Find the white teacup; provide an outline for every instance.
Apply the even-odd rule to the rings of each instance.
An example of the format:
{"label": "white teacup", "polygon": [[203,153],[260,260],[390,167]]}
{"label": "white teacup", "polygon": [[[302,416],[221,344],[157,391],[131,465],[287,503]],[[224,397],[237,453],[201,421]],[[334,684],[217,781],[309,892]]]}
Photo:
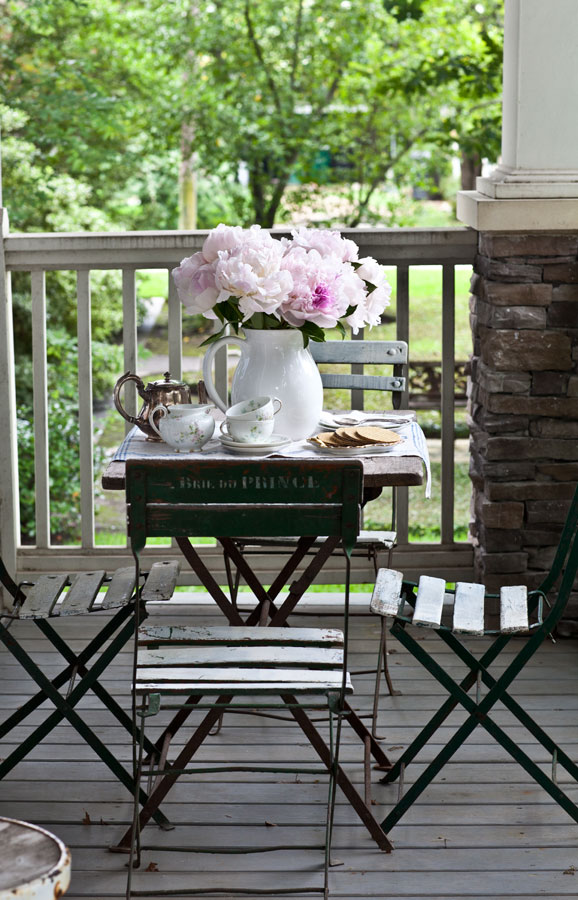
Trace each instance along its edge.
{"label": "white teacup", "polygon": [[[184,452],[199,451],[212,438],[215,427],[215,420],[209,411],[215,407],[207,404],[175,404],[167,407],[161,404],[152,410],[149,419],[150,425],[169,446],[178,452]],[[154,416],[159,413],[158,426],[154,421]]]}
{"label": "white teacup", "polygon": [[273,417],[269,418],[250,418],[245,416],[239,417],[231,416],[227,414],[226,420],[221,425],[221,432],[228,437],[239,443],[263,443],[267,441],[273,433],[275,423]]}
{"label": "white teacup", "polygon": [[[227,417],[263,420],[273,419],[274,415],[280,410],[282,405],[281,401],[277,398],[266,396],[261,396],[244,400],[230,407],[226,412]],[[275,404],[279,405],[275,410]]]}

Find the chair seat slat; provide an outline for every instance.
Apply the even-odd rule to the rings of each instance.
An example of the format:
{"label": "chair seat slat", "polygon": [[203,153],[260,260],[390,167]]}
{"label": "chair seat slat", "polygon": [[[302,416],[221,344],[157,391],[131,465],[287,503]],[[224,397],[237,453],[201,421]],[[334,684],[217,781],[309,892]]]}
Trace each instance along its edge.
{"label": "chair seat slat", "polygon": [[446,587],[445,580],[432,576],[422,575],[419,580],[418,590],[415,609],[413,619],[413,624],[435,628],[440,626]]}
{"label": "chair seat slat", "polygon": [[73,577],[71,586],[69,590],[62,598],[62,602],[59,607],[59,612],[60,616],[78,615],[84,614],[89,612],[100,589],[105,579],[105,572],[102,570],[94,572],[81,573]]}
{"label": "chair seat slat", "polygon": [[124,606],[129,602],[133,595],[135,584],[135,565],[116,570],[112,577],[107,590],[100,607],[102,609],[110,609]]}
{"label": "chair seat slat", "polygon": [[[224,669],[194,669],[194,676],[182,668],[166,669],[159,667],[147,667],[139,670],[135,684],[139,693],[155,690],[178,693],[198,690],[204,693],[250,693],[255,691],[273,693],[297,691],[314,693],[328,689],[340,690],[342,682],[342,670],[309,670],[249,669],[228,667]],[[347,680],[348,689],[352,690],[349,678]]]}
{"label": "chair seat slat", "polygon": [[184,645],[173,647],[163,647],[156,649],[139,650],[137,666],[144,666],[224,666],[231,665],[237,667],[286,666],[334,667],[343,665],[343,648],[284,647],[238,646],[240,645],[207,647]]}
{"label": "chair seat slat", "polygon": [[201,643],[227,644],[229,645],[254,643],[264,645],[273,645],[280,642],[285,646],[297,645],[316,646],[343,646],[343,632],[337,629],[299,628],[285,628],[269,627],[265,628],[218,626],[184,626],[154,625],[146,623],[139,628],[139,645],[186,642],[188,644]]}
{"label": "chair seat slat", "polygon": [[370,610],[374,613],[384,616],[395,616],[399,613],[400,599],[403,577],[402,573],[391,569],[381,568],[378,572],[370,604]]}
{"label": "chair seat slat", "polygon": [[46,618],[53,614],[58,615],[58,610],[54,611],[55,604],[61,592],[68,582],[68,575],[43,575],[31,588],[25,588],[27,593],[26,598],[19,611],[19,618]]}
{"label": "chair seat slat", "polygon": [[483,584],[475,583],[464,583],[458,582],[456,586],[453,617],[453,632],[480,635],[484,635],[484,607],[485,589]]}
{"label": "chair seat slat", "polygon": [[[365,531],[361,530],[357,538],[355,548],[377,545],[387,550],[395,546],[397,538],[396,531]],[[243,541],[244,549],[248,548],[264,546],[281,547],[292,547],[296,545],[299,538],[285,537],[256,537],[249,540]],[[326,537],[322,536],[315,538],[314,547],[326,541]]]}
{"label": "chair seat slat", "polygon": [[177,583],[180,567],[178,561],[164,561],[154,563],[151,568],[142,591],[141,598],[144,602],[151,602],[169,600],[172,596]]}
{"label": "chair seat slat", "polygon": [[[331,692],[339,692],[341,688],[341,672],[338,679],[326,679],[314,684],[310,681],[302,682],[271,683],[251,682],[244,683],[236,682],[224,682],[216,684],[206,683],[201,685],[197,682],[176,682],[169,684],[158,682],[146,682],[138,683],[135,688],[137,695],[147,695],[153,693],[158,693],[172,695],[190,695],[196,693],[204,695],[222,695],[226,694],[245,695],[277,695],[284,693],[295,695],[316,695]],[[353,694],[353,687],[349,677],[345,686],[345,693]]]}
{"label": "chair seat slat", "polygon": [[500,591],[500,631],[503,633],[509,633],[526,632],[529,628],[527,593],[527,586],[503,586]]}

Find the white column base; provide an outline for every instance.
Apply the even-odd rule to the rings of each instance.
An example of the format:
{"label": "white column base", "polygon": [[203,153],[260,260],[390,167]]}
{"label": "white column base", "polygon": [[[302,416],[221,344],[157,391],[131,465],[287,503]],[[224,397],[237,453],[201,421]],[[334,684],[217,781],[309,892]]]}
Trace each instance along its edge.
{"label": "white column base", "polygon": [[560,186],[550,184],[546,186],[549,192],[547,196],[520,197],[520,185],[505,185],[501,183],[500,187],[518,189],[517,195],[510,197],[492,197],[478,191],[459,191],[457,197],[457,218],[463,223],[480,231],[520,231],[529,232],[578,230],[578,190],[576,196],[560,194],[552,197],[552,189]]}

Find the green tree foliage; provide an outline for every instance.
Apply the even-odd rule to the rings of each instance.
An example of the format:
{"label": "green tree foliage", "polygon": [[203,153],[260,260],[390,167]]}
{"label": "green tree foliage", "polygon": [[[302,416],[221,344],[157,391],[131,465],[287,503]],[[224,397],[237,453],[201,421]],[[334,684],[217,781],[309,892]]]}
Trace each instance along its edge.
{"label": "green tree foliage", "polygon": [[[8,0],[0,6],[0,55],[5,103],[28,115],[24,135],[56,175],[63,174],[90,188],[89,203],[126,228],[176,228],[179,162],[199,169],[199,225],[213,226],[216,218],[273,225],[283,215],[285,190],[293,178],[314,185],[328,178],[347,186],[351,211],[344,224],[371,220],[371,201],[380,184],[415,182],[425,156],[442,162],[453,155],[496,157],[498,151],[503,0],[291,0],[146,0]],[[237,178],[240,164],[248,171],[249,206]],[[335,168],[319,166],[325,156]]]}

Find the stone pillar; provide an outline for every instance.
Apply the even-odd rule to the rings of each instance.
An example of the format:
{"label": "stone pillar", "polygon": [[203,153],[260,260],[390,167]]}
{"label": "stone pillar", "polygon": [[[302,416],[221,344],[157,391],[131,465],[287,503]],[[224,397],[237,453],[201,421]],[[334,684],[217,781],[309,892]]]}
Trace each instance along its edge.
{"label": "stone pillar", "polygon": [[548,570],[578,477],[578,234],[503,234],[481,233],[472,284],[471,310],[474,350],[469,402],[473,494],[471,531],[475,550],[476,576],[490,586],[525,583],[536,587]]}
{"label": "stone pillar", "polygon": [[578,2],[574,0],[505,0],[502,159],[490,177],[477,179],[476,190],[458,193],[458,219],[478,230],[478,252],[472,284],[471,310],[474,350],[469,402],[470,408],[473,496],[471,533],[474,544],[476,575],[492,587],[510,583],[538,584],[549,567],[578,477],[578,58]]}

